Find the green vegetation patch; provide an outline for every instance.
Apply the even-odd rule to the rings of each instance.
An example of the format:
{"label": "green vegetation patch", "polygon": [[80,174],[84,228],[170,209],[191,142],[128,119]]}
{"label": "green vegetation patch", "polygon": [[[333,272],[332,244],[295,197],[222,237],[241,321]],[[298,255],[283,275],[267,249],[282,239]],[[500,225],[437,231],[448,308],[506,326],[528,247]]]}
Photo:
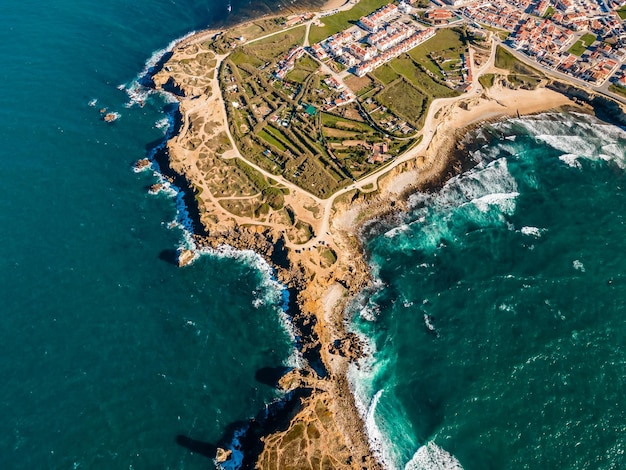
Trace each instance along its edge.
{"label": "green vegetation patch", "polygon": [[293,151],[296,147],[290,139],[283,133],[277,128],[271,125],[267,126],[263,129],[280,141],[284,146],[289,148]]}
{"label": "green vegetation patch", "polygon": [[342,11],[333,15],[321,18],[320,21],[325,25],[321,27],[313,25],[310,30],[309,39],[311,44],[316,43],[330,36],[347,28],[358,21],[360,17],[367,15],[377,9],[389,3],[390,0],[361,0],[348,11]]}
{"label": "green vegetation patch", "polygon": [[595,42],[596,38],[594,34],[590,33],[586,33],[574,44],[570,48],[568,51],[570,53],[577,56],[581,56],[586,51],[589,46]]}
{"label": "green vegetation patch", "polygon": [[376,100],[394,113],[411,123],[415,127],[421,127],[425,116],[428,104],[428,97],[423,94],[406,80],[401,80],[392,86],[385,89],[377,95]]}
{"label": "green vegetation patch", "polygon": [[524,75],[511,74],[507,76],[507,79],[513,86],[528,89],[535,89],[540,82],[540,79],[532,76]]}
{"label": "green vegetation patch", "polygon": [[508,70],[518,75],[526,75],[537,78],[541,78],[545,75],[520,61],[509,52],[501,46],[497,46],[495,61],[495,67]]}
{"label": "green vegetation patch", "polygon": [[478,78],[479,81],[482,86],[486,89],[488,89],[492,87],[494,83],[495,78],[495,74],[484,74]]}
{"label": "green vegetation patch", "polygon": [[288,73],[285,77],[286,80],[296,83],[303,84],[310,75],[311,73],[310,71],[298,68],[294,68],[293,70]]}
{"label": "green vegetation patch", "polygon": [[286,53],[295,46],[303,44],[306,29],[305,26],[301,26],[263,39],[244,46],[244,51],[248,54],[256,57],[260,60],[262,65],[266,61],[276,60]]}
{"label": "green vegetation patch", "polygon": [[283,152],[287,149],[286,148],[283,144],[282,142],[281,142],[272,135],[268,133],[264,128],[263,130],[259,131],[257,135],[262,139],[279,150]]}
{"label": "green vegetation patch", "polygon": [[[458,65],[462,55],[466,53],[467,48],[464,39],[464,35],[463,31],[456,28],[445,28],[438,31],[435,36],[408,52],[409,56],[424,69],[440,79],[444,79],[444,75],[441,69],[448,70]],[[412,79],[406,75],[394,65],[395,69],[410,79]],[[397,61],[394,64],[399,65]]]}
{"label": "green vegetation patch", "polygon": [[263,190],[263,197],[266,203],[275,210],[279,210],[283,208],[284,204],[284,195],[281,189],[274,187],[269,187]]}
{"label": "green vegetation patch", "polygon": [[236,165],[245,175],[260,192],[269,186],[264,176],[247,163],[237,157],[236,159],[234,159]]}
{"label": "green vegetation patch", "polygon": [[365,134],[375,134],[376,130],[369,125],[365,123],[344,118],[328,113],[325,112],[321,113],[322,125],[325,127],[340,129],[359,132]]}
{"label": "green vegetation patch", "polygon": [[622,20],[626,19],[626,5],[623,6],[617,10],[618,15],[619,15]]}
{"label": "green vegetation patch", "polygon": [[458,92],[434,80],[422,67],[419,63],[411,59],[410,55],[404,55],[390,61],[390,64],[393,69],[400,74],[426,95],[434,99],[438,98],[458,96]]}
{"label": "green vegetation patch", "polygon": [[313,73],[319,68],[319,64],[313,59],[309,55],[304,55],[297,61],[294,69],[287,74],[285,78],[289,81],[292,81],[298,83],[304,83],[309,76]]}
{"label": "green vegetation patch", "polygon": [[626,97],[626,88],[613,84],[612,83],[609,87],[609,91],[613,92],[620,95],[624,97]]}
{"label": "green vegetation patch", "polygon": [[242,49],[237,49],[230,55],[230,59],[235,65],[239,66],[243,64],[250,64],[256,68],[264,64],[264,62],[260,60],[256,57],[245,53]]}
{"label": "green vegetation patch", "polygon": [[324,268],[332,266],[337,260],[337,256],[335,252],[331,248],[323,247],[318,247],[318,251],[320,255],[321,263]]}
{"label": "green vegetation patch", "polygon": [[488,30],[492,32],[497,35],[500,39],[500,40],[505,41],[511,33],[508,31],[490,26],[480,23],[483,28]]}
{"label": "green vegetation patch", "polygon": [[550,18],[554,15],[555,11],[555,9],[553,6],[549,6],[543,16],[545,18]]}
{"label": "green vegetation patch", "polygon": [[372,75],[379,80],[385,85],[387,85],[392,82],[401,77],[400,75],[393,70],[388,64],[384,64],[372,72]]}

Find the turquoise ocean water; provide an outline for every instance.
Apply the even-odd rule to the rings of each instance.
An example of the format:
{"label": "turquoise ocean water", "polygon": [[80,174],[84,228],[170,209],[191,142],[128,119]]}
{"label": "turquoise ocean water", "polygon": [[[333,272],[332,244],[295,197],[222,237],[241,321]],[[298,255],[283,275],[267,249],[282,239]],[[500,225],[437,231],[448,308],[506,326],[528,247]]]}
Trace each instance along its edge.
{"label": "turquoise ocean water", "polygon": [[[183,270],[171,265],[166,256],[183,241],[183,231],[168,226],[177,216],[175,201],[167,195],[149,196],[146,188],[157,180],[149,173],[135,174],[130,167],[164,136],[165,102],[155,95],[143,106],[124,107],[130,101],[126,91],[154,53],[174,39],[227,17],[227,3],[215,0],[109,1],[60,0],[54,2],[28,1],[4,2],[0,16],[0,76],[4,85],[0,101],[0,241],[0,469],[88,469],[208,468],[212,461],[177,444],[177,435],[212,444],[219,442],[229,424],[255,416],[277,393],[257,378],[257,370],[289,363],[293,342],[281,319],[282,292],[264,267],[252,256],[229,257],[205,256]],[[242,19],[262,2],[232,2],[233,14]],[[110,126],[100,119],[100,107],[121,113],[120,119]]]}
{"label": "turquoise ocean water", "polygon": [[626,301],[625,206],[626,131],[586,116],[575,114],[546,114],[490,125],[471,136],[477,167],[448,182],[438,193],[412,195],[410,213],[370,229],[365,243],[376,282],[352,307],[354,329],[368,339],[373,357],[350,374],[375,448],[390,467],[426,469],[617,469],[626,467],[624,436],[626,429]]}
{"label": "turquoise ocean water", "polygon": [[[218,442],[231,424],[252,417],[278,395],[257,372],[292,362],[292,342],[282,317],[283,294],[264,265],[251,255],[202,257],[182,270],[168,262],[169,255],[184,239],[184,231],[169,223],[177,218],[176,200],[165,194],[150,197],[145,189],[157,180],[149,173],[134,174],[130,168],[164,137],[167,102],[153,95],[143,107],[129,106],[127,90],[155,54],[173,40],[228,16],[225,3],[216,0],[122,1],[95,2],[60,0],[51,3],[28,0],[4,4],[0,18],[0,75],[5,86],[0,99],[0,178],[0,469],[211,468],[211,460],[176,443],[177,435],[211,445]],[[367,248],[379,287],[364,293],[354,307],[354,328],[370,339],[374,360],[351,375],[376,449],[391,467],[461,464],[464,468],[623,468],[624,401],[622,397],[625,358],[623,221],[624,133],[583,117],[555,116],[507,122],[484,132],[479,167],[432,196],[415,196],[412,212],[368,236]],[[233,13],[242,18],[254,11],[267,11],[281,2],[233,2]],[[121,114],[112,126],[98,119],[101,106]]]}

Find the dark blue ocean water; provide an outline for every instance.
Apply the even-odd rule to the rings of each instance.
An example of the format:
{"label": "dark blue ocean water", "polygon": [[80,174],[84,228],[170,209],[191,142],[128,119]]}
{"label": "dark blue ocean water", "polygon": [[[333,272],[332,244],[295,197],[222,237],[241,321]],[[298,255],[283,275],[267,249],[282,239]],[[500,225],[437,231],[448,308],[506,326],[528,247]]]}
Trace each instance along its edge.
{"label": "dark blue ocean water", "polygon": [[[224,1],[39,1],[4,2],[0,16],[0,76],[4,87],[0,99],[0,388],[0,469],[62,468],[207,468],[212,462],[176,444],[177,434],[215,444],[230,423],[254,416],[277,392],[254,379],[258,368],[282,366],[291,357],[291,340],[281,320],[281,291],[253,258],[237,260],[205,256],[189,267],[179,270],[160,255],[179,246],[183,232],[167,225],[177,216],[173,200],[164,195],[149,196],[145,189],[156,180],[151,174],[133,174],[130,166],[164,135],[154,124],[164,119],[162,100],[154,96],[142,107],[124,108],[129,96],[116,86],[131,83],[153,53],[189,31],[202,28],[227,15]],[[100,120],[99,107],[121,113],[121,118],[111,126]],[[244,12],[251,2],[233,2],[233,12]],[[96,107],[87,106],[95,97]]]}
{"label": "dark blue ocean water", "polygon": [[479,148],[471,153],[478,166],[447,183],[439,192],[412,195],[410,212],[370,234],[366,244],[376,283],[353,307],[355,328],[369,340],[373,353],[371,360],[350,373],[375,447],[390,467],[417,469],[613,469],[626,468],[625,440],[626,422],[626,255],[624,250],[626,193],[626,131],[579,114],[550,114],[507,121],[487,127],[469,137]]}

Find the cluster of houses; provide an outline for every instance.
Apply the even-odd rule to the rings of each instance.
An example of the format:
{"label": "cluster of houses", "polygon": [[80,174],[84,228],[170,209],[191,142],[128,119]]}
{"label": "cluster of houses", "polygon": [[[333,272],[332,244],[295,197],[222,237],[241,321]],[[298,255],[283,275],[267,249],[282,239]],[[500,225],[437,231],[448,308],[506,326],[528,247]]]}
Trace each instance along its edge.
{"label": "cluster of houses", "polygon": [[619,66],[619,62],[611,50],[610,46],[601,46],[593,51],[586,54],[584,60],[579,60],[580,58],[571,54],[562,54],[562,60],[555,68],[574,77],[590,82],[595,85],[601,85],[610,77]]}
{"label": "cluster of houses", "polygon": [[318,59],[322,61],[330,57],[352,69],[355,74],[360,77],[382,65],[397,56],[415,47],[434,35],[435,29],[418,30],[417,25],[412,22],[404,22],[400,20],[400,15],[409,13],[411,9],[410,4],[403,2],[397,5],[391,3],[366,16],[359,18],[358,27],[352,27],[311,46],[311,52]]}
{"label": "cluster of houses", "polygon": [[544,54],[553,53],[557,53],[562,50],[565,45],[570,43],[574,37],[574,33],[570,30],[559,26],[548,19],[541,19],[534,17],[529,17],[521,22],[515,34],[512,39],[512,43],[515,48],[521,50],[534,57],[539,57]]}
{"label": "cluster of houses", "polygon": [[324,79],[324,83],[332,90],[340,92],[340,94],[331,101],[327,102],[327,103],[324,109],[327,110],[350,103],[355,100],[356,100],[356,96],[351,90],[347,89],[343,83],[332,76],[328,76],[328,77]]}
{"label": "cluster of houses", "polygon": [[435,29],[430,28],[415,33],[399,44],[369,60],[363,62],[355,68],[355,75],[360,77],[370,72],[403,53],[407,52],[435,35]]}
{"label": "cluster of houses", "polygon": [[389,4],[385,6],[367,16],[361,17],[359,21],[359,26],[371,33],[377,32],[381,27],[383,25],[399,13],[397,5]]}
{"label": "cluster of houses", "polygon": [[518,9],[511,5],[510,2],[496,1],[492,2],[476,2],[466,6],[461,10],[464,15],[471,18],[477,22],[512,32],[516,28],[523,16],[523,10]]}
{"label": "cluster of houses", "polygon": [[[461,11],[465,16],[478,23],[499,28],[510,32],[509,43],[515,48],[543,65],[599,86],[616,71],[625,54],[626,40],[626,30],[616,11],[603,11],[605,2],[600,0],[474,0],[465,4]],[[569,53],[570,49],[582,34],[588,32],[600,40],[580,56]],[[624,4],[624,0],[609,0],[608,4],[614,5]]]}
{"label": "cluster of houses", "polygon": [[311,13],[303,13],[305,14],[292,15],[286,18],[284,25],[286,27],[292,27],[303,22],[310,20],[314,15]]}
{"label": "cluster of houses", "polygon": [[277,69],[274,75],[278,79],[282,80],[289,71],[293,70],[295,66],[295,62],[304,54],[304,50],[300,45],[290,50],[284,58],[279,61],[277,65]]}

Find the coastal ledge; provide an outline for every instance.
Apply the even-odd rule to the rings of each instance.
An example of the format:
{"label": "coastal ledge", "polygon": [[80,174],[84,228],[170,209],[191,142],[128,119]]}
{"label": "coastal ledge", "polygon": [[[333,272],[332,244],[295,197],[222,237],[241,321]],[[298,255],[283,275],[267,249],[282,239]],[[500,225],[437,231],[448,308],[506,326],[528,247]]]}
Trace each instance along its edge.
{"label": "coastal ledge", "polygon": [[[231,134],[220,71],[229,53],[212,48],[212,41],[224,32],[204,31],[182,41],[152,77],[154,88],[174,94],[179,103],[181,122],[160,156],[162,170],[176,180],[179,187],[184,188],[194,225],[194,248],[229,246],[243,250],[254,250],[275,268],[278,278],[290,291],[291,304],[288,312],[298,333],[298,348],[305,361],[301,368],[287,372],[278,383],[294,403],[287,411],[278,411],[276,418],[252,428],[255,435],[241,441],[249,444],[245,450],[245,466],[262,468],[380,468],[381,464],[374,455],[347,378],[348,366],[363,357],[364,349],[357,336],[347,330],[345,312],[348,302],[371,282],[360,238],[364,225],[369,221],[405,210],[408,196],[413,192],[434,190],[471,164],[459,150],[459,141],[472,127],[493,119],[537,113],[567,106],[590,111],[563,94],[545,87],[546,83],[534,90],[511,89],[503,83],[459,97],[435,100],[431,104],[421,132],[422,140],[366,181],[359,181],[323,199],[250,162]],[[192,262],[196,253],[190,248],[179,253],[179,264]],[[233,454],[223,449],[217,456],[220,464],[228,461]],[[483,67],[481,73],[503,72],[491,67]],[[137,167],[147,166],[144,160]]]}

